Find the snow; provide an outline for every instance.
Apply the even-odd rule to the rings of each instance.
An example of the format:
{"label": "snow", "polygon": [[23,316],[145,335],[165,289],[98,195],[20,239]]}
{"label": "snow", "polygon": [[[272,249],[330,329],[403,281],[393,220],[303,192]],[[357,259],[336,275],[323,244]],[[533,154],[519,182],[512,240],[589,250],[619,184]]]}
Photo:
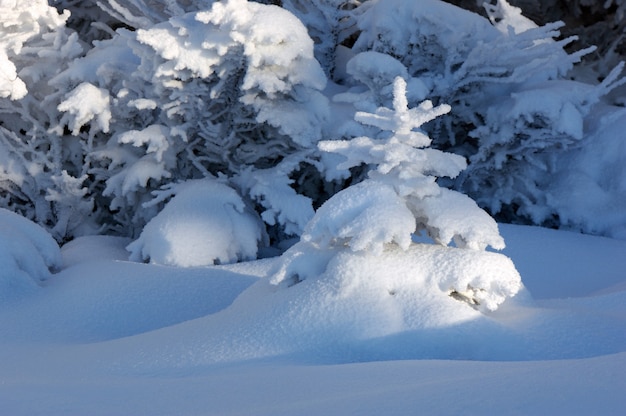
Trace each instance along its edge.
{"label": "snow", "polygon": [[167,127],[159,125],[152,125],[140,131],[131,130],[120,135],[118,139],[118,143],[127,144],[131,144],[136,147],[147,146],[146,153],[154,153],[157,162],[161,162],[163,159],[163,154],[168,150],[169,146],[168,137],[169,133]]}
{"label": "snow", "polygon": [[466,195],[446,189],[442,189],[436,197],[427,196],[414,208],[420,221],[427,225],[429,235],[439,243],[447,245],[453,240],[457,247],[469,248],[475,250],[484,250],[488,245],[499,250],[504,248],[505,244],[499,233],[497,223],[484,211],[478,208],[475,202]]}
{"label": "snow", "polygon": [[601,107],[594,111],[592,119],[597,125],[593,127],[593,132],[578,148],[574,148],[561,158],[559,169],[550,183],[548,194],[550,204],[556,208],[563,224],[578,228],[587,233],[595,233],[621,239],[626,239],[626,227],[624,223],[626,216],[626,180],[626,142],[621,138],[626,124],[626,113],[623,108],[609,108]]}
{"label": "snow", "polygon": [[51,271],[60,268],[62,263],[61,253],[54,239],[45,231],[35,224],[17,214],[0,207],[0,265],[0,302],[8,301],[22,293],[36,288],[39,283],[50,277]]}
{"label": "snow", "polygon": [[515,33],[520,33],[529,30],[537,28],[538,25],[523,15],[520,8],[512,6],[505,1],[497,1],[496,5],[485,3],[483,6],[486,10],[493,25],[504,34],[508,34],[510,29]]}
{"label": "snow", "polygon": [[112,116],[110,109],[110,98],[107,91],[86,82],[82,83],[71,92],[66,95],[66,100],[59,104],[58,110],[67,113],[62,119],[60,125],[67,123],[73,135],[78,135],[80,128],[95,119],[96,125],[102,132],[109,132],[109,124]]}
{"label": "snow", "polygon": [[237,192],[228,186],[212,179],[189,180],[175,186],[173,190],[174,196],[160,212],[144,228],[139,238],[127,246],[132,260],[139,261],[144,260],[158,264],[188,267],[230,263],[243,260],[251,260],[257,257],[258,243],[263,241],[264,234],[260,219],[252,210],[247,207]]}
{"label": "snow", "polygon": [[14,100],[21,99],[27,94],[27,90],[26,86],[22,80],[18,78],[15,65],[9,60],[5,51],[0,49],[0,97],[4,98],[9,97]]}
{"label": "snow", "polygon": [[[415,243],[407,253],[398,249],[373,257],[344,250],[314,251],[317,256],[300,256],[302,268],[312,274],[293,286],[273,284],[266,276],[275,276],[285,259],[281,257],[225,266],[179,268],[122,261],[127,239],[108,237],[82,237],[62,247],[62,260],[28,226],[17,233],[26,239],[30,235],[59,269],[36,290],[1,298],[0,309],[0,401],[3,411],[13,415],[120,414],[246,414],[265,415],[298,414],[412,414],[416,409],[429,414],[490,413],[521,414],[619,414],[626,402],[623,392],[626,387],[626,308],[623,299],[626,283],[625,241],[532,227],[499,224],[508,247],[504,251],[520,271],[525,288],[493,312],[481,312],[449,295],[447,282],[425,279],[456,261],[453,252],[473,254],[467,267],[449,269],[473,274],[472,267],[498,274],[505,266],[492,260],[476,261],[475,251]],[[420,268],[405,260],[425,250],[440,251],[442,257],[424,256]],[[11,255],[10,244],[1,245],[3,255]],[[485,259],[489,256],[507,257],[495,253],[479,252]],[[22,221],[10,222],[16,230]]]}
{"label": "snow", "polygon": [[390,186],[367,180],[356,185],[351,186],[337,194],[323,205],[319,209],[305,230],[301,240],[324,246],[336,244],[347,244],[353,251],[370,250],[381,254],[385,244],[393,242],[406,250],[411,242],[411,234],[416,228],[415,218],[404,202]]}
{"label": "snow", "polygon": [[[113,197],[110,207],[135,218],[124,226],[146,226],[137,240],[110,236],[82,236],[60,247],[47,231],[16,213],[0,208],[0,413],[9,415],[214,414],[297,415],[514,414],[621,414],[626,406],[626,230],[624,109],[595,103],[619,83],[620,65],[597,87],[573,81],[551,80],[591,49],[568,56],[560,49],[574,38],[552,41],[560,23],[538,27],[505,1],[485,6],[492,22],[440,1],[371,0],[355,23],[362,31],[353,49],[340,52],[342,85],[330,84],[314,55],[314,43],[299,19],[278,7],[240,0],[216,1],[204,11],[185,14],[168,0],[176,17],[154,25],[111,1],[111,7],[139,26],[136,31],[121,29],[64,71],[64,62],[81,54],[77,34],[63,33],[69,13],[60,14],[40,0],[23,9],[20,1],[0,0],[4,21],[0,46],[0,96],[7,103],[31,94],[31,86],[49,79],[56,93],[46,129],[61,135],[65,125],[72,131],[73,152],[85,137],[89,147],[107,138],[90,157],[111,159],[104,195]],[[468,165],[462,156],[428,148],[432,140],[420,126],[489,94],[499,97],[485,114],[484,143],[496,148],[520,132],[536,130],[526,153],[496,153],[495,166],[500,170],[506,157],[550,167],[542,216],[554,210],[562,226],[612,238],[532,227],[498,224],[467,195],[441,187],[436,177],[454,178]],[[252,116],[232,113],[241,125],[263,123],[288,137],[299,153],[264,154],[263,146],[215,147],[230,162],[233,149],[260,154],[228,172],[178,178],[174,173],[185,170],[177,140],[194,141],[197,131],[218,132],[218,124],[194,131],[172,121],[179,115],[192,127],[197,113],[210,117],[209,107],[185,103],[199,86],[198,96],[216,99],[230,88],[227,73],[239,71],[242,95],[223,98],[252,106]],[[17,156],[27,158],[30,173],[52,171],[51,184],[36,191],[47,204],[63,201],[44,219],[19,196],[15,211],[36,218],[61,239],[95,207],[86,187],[103,188],[95,181],[96,164],[54,169],[3,144],[0,159],[20,185],[27,177],[25,168],[12,168]],[[293,173],[317,162],[311,151],[318,142],[328,177],[349,178],[341,170],[369,164],[368,178],[336,194],[314,212],[312,200],[295,191]],[[18,58],[57,56],[36,42],[23,43],[35,35],[60,47],[58,73],[45,78],[46,64],[14,64]],[[279,257],[251,260],[279,252],[270,246],[263,222],[302,238]],[[444,93],[499,78],[506,93],[500,97],[491,86],[466,97]],[[139,118],[136,130],[123,121],[164,108],[172,119]],[[33,143],[30,149],[60,157],[51,142]],[[550,146],[563,148],[558,158],[531,158]],[[7,138],[19,140],[9,118],[2,128]],[[532,171],[521,169],[515,176],[532,181]],[[472,162],[488,159],[489,148]],[[531,124],[546,119],[549,129]],[[162,107],[162,98],[179,100]],[[278,159],[275,166],[255,162]],[[53,122],[55,109],[65,114]]]}

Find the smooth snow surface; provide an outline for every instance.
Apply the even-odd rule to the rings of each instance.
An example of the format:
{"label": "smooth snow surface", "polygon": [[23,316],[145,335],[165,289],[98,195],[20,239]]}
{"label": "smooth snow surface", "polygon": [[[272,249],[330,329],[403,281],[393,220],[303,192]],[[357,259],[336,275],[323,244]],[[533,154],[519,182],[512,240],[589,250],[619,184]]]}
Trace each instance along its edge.
{"label": "smooth snow surface", "polygon": [[[503,303],[497,311],[482,313],[442,291],[422,290],[431,283],[412,278],[393,253],[386,252],[380,262],[365,261],[347,250],[341,256],[318,250],[318,258],[308,257],[311,276],[293,285],[272,285],[267,278],[281,265],[276,259],[200,268],[179,268],[119,261],[127,239],[88,237],[62,247],[63,269],[31,291],[0,302],[0,410],[6,415],[173,415],[311,415],[497,414],[621,414],[626,403],[626,274],[626,242],[540,228],[499,225],[508,246],[504,253],[515,262],[526,288]],[[377,280],[361,279],[354,271],[384,277]],[[316,279],[325,270],[332,275]],[[433,245],[432,250],[453,250]]]}

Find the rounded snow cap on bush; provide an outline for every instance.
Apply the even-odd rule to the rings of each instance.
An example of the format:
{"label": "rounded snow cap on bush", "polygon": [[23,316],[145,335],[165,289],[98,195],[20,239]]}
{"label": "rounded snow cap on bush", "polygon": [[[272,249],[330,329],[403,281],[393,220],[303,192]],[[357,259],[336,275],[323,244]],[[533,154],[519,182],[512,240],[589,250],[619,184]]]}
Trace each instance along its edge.
{"label": "rounded snow cap on bush", "polygon": [[213,179],[190,180],[174,188],[175,195],[160,213],[146,225],[139,238],[126,247],[131,253],[130,259],[134,261],[148,261],[152,263],[185,267],[201,266],[230,263],[256,258],[259,241],[263,241],[265,237],[260,219],[252,210],[248,210],[238,193],[230,187]]}
{"label": "rounded snow cap on bush", "polygon": [[61,268],[62,264],[61,252],[56,242],[48,232],[33,222],[13,212],[0,208],[0,266],[0,299],[11,297],[15,291],[19,292],[29,288],[35,287],[38,282],[45,280],[50,276],[50,272]]}

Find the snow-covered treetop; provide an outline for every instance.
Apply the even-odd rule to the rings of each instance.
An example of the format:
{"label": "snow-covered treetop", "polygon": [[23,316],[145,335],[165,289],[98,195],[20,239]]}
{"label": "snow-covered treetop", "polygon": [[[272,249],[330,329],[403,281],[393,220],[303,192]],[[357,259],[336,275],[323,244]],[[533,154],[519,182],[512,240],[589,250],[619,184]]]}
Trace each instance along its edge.
{"label": "snow-covered treetop", "polygon": [[[338,168],[348,169],[364,164],[369,166],[368,178],[337,193],[320,207],[306,227],[300,241],[284,253],[282,260],[270,273],[270,283],[284,287],[315,279],[315,290],[326,283],[333,287],[331,293],[342,288],[369,287],[385,280],[388,274],[397,278],[397,270],[380,269],[378,273],[363,272],[347,264],[352,257],[357,265],[373,260],[377,265],[389,256],[396,256],[416,270],[422,270],[424,258],[436,267],[428,273],[428,278],[439,283],[432,293],[436,297],[442,295],[466,302],[475,308],[484,311],[494,310],[508,297],[515,295],[521,286],[520,278],[511,261],[499,254],[481,252],[489,245],[497,249],[504,249],[504,242],[493,219],[466,195],[439,186],[436,181],[441,176],[455,177],[466,167],[464,157],[430,148],[431,140],[421,128],[424,124],[451,111],[448,105],[433,106],[428,100],[413,108],[409,107],[406,92],[407,83],[401,75],[394,79],[392,108],[380,107],[373,112],[356,112],[355,121],[381,129],[377,138],[362,136],[351,140],[323,141],[318,144],[321,150],[342,155],[346,159]],[[414,233],[425,232],[437,245],[446,246],[453,242],[457,248],[439,247],[414,243]],[[396,289],[403,292],[413,284],[415,276],[409,274],[410,278]],[[396,290],[389,291],[388,286],[378,294],[384,299],[396,295]],[[486,255],[493,256],[486,263],[479,260]],[[497,272],[493,275],[487,270],[493,267]],[[410,298],[412,302],[422,294]]]}
{"label": "snow-covered treetop", "polygon": [[393,108],[379,107],[375,113],[357,112],[354,118],[359,122],[377,127],[384,133],[382,138],[358,137],[352,140],[324,141],[319,144],[320,150],[341,154],[347,159],[338,168],[347,169],[364,164],[371,165],[368,180],[344,190],[333,197],[320,208],[302,236],[302,240],[324,246],[347,245],[354,251],[366,250],[381,253],[385,244],[394,243],[406,250],[410,244],[412,232],[426,231],[437,244],[448,245],[453,239],[458,247],[484,250],[488,244],[497,249],[503,248],[504,244],[494,220],[465,195],[439,187],[436,180],[439,176],[456,177],[466,166],[465,158],[429,147],[431,140],[419,127],[451,110],[446,104],[435,107],[428,100],[413,108],[409,108],[406,97],[406,81],[398,76],[393,83]]}
{"label": "snow-covered treetop", "polygon": [[326,141],[320,142],[319,147],[323,151],[341,154],[347,159],[337,167],[341,169],[347,169],[363,164],[373,165],[373,169],[369,174],[370,178],[391,184],[401,196],[416,195],[420,197],[437,194],[439,188],[434,182],[435,177],[445,176],[454,178],[467,166],[464,157],[428,148],[432,140],[419,128],[424,124],[450,111],[450,106],[444,104],[436,107],[429,101],[422,102],[419,106],[409,109],[406,97],[406,81],[401,77],[396,77],[393,86],[393,108],[379,107],[375,113],[359,112],[355,114],[355,121],[379,128],[382,132],[386,132],[387,136],[380,139],[361,137],[349,140]]}

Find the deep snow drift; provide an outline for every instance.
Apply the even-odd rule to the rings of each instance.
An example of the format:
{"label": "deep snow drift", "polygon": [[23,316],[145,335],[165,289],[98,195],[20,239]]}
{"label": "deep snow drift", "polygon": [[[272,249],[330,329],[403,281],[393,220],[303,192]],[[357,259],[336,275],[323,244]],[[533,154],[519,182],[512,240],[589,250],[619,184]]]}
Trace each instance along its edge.
{"label": "deep snow drift", "polygon": [[437,299],[414,271],[412,277],[392,252],[373,265],[348,253],[336,261],[336,275],[349,270],[375,274],[386,271],[387,277],[379,281],[330,279],[308,279],[290,287],[272,285],[266,277],[281,267],[277,258],[232,265],[184,269],[122,261],[127,240],[109,237],[81,238],[62,248],[63,270],[48,277],[43,286],[26,292],[17,290],[0,304],[0,402],[6,414],[347,414],[410,414],[416,411],[443,414],[501,412],[507,413],[618,414],[626,403],[626,305],[623,300],[626,289],[626,242],[540,228],[500,225],[510,255],[521,275],[526,288],[492,312],[482,313],[442,292]]}

